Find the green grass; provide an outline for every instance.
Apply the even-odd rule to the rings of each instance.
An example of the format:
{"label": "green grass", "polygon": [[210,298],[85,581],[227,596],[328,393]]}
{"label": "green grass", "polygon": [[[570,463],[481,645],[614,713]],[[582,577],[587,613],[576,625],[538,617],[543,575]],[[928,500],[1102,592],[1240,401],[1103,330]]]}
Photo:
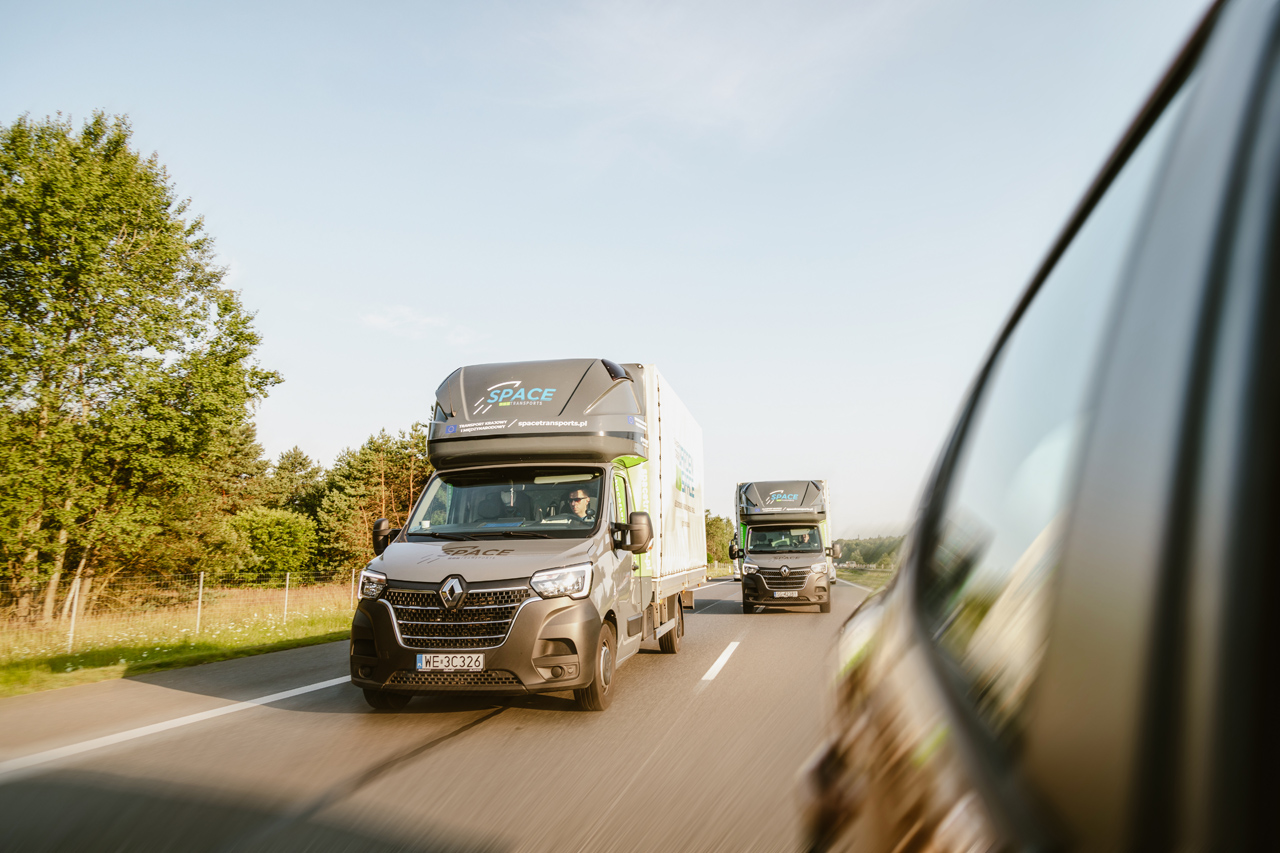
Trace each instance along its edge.
{"label": "green grass", "polygon": [[709,563],[707,567],[707,578],[720,577],[728,577],[733,575],[733,566],[732,562],[720,562],[717,564],[713,563]]}
{"label": "green grass", "polygon": [[346,639],[349,635],[350,612],[326,612],[292,618],[287,624],[250,625],[237,628],[222,628],[196,640],[138,642],[97,646],[70,654],[54,654],[0,662],[0,697],[11,696],[183,667]]}
{"label": "green grass", "polygon": [[871,589],[874,591],[883,588],[893,577],[894,571],[866,570],[838,568],[837,573],[839,578]]}

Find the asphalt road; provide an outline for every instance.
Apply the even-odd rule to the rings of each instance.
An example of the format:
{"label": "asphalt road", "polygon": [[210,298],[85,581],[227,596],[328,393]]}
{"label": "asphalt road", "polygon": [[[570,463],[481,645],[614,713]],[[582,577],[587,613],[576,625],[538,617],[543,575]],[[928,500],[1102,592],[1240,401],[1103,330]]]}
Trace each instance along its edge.
{"label": "asphalt road", "polygon": [[176,851],[303,850],[513,851],[796,850],[801,846],[799,769],[819,744],[829,715],[834,632],[867,592],[841,582],[830,615],[812,609],[742,614],[737,583],[721,582],[699,590],[679,655],[662,655],[654,644],[619,668],[612,707],[603,713],[579,712],[569,693],[495,700],[482,697],[416,698],[402,713],[373,713],[350,683],[329,683],[346,675],[346,643],[338,643],[0,700],[0,836],[5,850],[172,850]]}

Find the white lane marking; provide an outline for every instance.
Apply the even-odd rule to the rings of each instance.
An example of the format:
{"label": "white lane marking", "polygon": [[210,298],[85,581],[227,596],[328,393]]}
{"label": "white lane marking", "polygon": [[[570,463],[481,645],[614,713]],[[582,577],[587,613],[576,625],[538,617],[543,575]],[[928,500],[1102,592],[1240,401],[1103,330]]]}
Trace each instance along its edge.
{"label": "white lane marking", "polygon": [[98,738],[0,762],[0,782],[13,775],[43,764],[109,746],[279,701],[307,693],[350,682],[350,676],[344,676],[241,702]]}
{"label": "white lane marking", "polygon": [[837,579],[837,583],[843,583],[850,586],[862,589],[868,592],[875,592],[872,588],[850,582],[843,579]]}
{"label": "white lane marking", "polygon": [[738,640],[730,643],[702,678],[701,681],[709,681],[714,679],[727,662],[733,653],[739,645]]}

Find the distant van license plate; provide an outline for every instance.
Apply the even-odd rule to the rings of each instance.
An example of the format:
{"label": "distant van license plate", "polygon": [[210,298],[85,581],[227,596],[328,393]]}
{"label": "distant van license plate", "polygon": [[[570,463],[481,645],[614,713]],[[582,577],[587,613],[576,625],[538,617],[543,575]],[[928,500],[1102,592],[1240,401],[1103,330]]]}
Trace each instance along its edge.
{"label": "distant van license plate", "polygon": [[778,591],[774,593],[775,598],[798,598],[798,591]]}
{"label": "distant van license plate", "polygon": [[485,658],[483,654],[471,653],[467,654],[417,654],[417,670],[422,671],[483,671],[485,666]]}

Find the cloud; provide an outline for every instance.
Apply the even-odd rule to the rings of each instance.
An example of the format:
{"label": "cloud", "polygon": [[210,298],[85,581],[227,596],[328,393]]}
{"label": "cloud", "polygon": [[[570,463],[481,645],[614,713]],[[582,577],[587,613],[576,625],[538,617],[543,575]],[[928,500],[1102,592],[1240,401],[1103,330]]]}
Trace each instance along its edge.
{"label": "cloud", "polygon": [[481,336],[473,330],[446,317],[425,315],[410,306],[391,306],[383,312],[367,314],[361,317],[361,323],[364,327],[396,337],[412,340],[437,339],[456,347],[464,347],[478,342]]}
{"label": "cloud", "polygon": [[868,0],[836,3],[818,2],[764,3],[716,0],[704,3],[670,2],[655,3],[623,2],[585,4],[529,40],[557,58],[563,80],[558,99],[567,105],[585,106],[595,114],[590,131],[599,136],[628,133],[645,126],[669,126],[696,134],[725,132],[754,144],[765,144],[834,96],[863,70],[896,51],[911,34],[913,22],[933,3],[929,0]]}

